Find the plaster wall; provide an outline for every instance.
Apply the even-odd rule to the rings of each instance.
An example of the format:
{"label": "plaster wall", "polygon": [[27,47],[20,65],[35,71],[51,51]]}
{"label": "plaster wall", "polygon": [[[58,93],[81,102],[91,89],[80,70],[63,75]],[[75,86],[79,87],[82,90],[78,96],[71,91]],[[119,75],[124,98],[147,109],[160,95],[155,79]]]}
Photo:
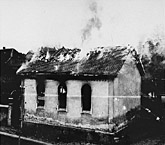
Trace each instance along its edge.
{"label": "plaster wall", "polygon": [[25,79],[24,82],[25,91],[24,89],[25,106],[25,110],[29,112],[35,112],[36,110],[37,104],[36,95],[37,97],[36,87],[36,83],[35,79]]}
{"label": "plaster wall", "polygon": [[84,81],[74,80],[70,80],[66,82],[67,86],[68,93],[67,94],[67,117],[74,118],[82,117],[81,116],[82,111],[81,98],[81,89],[83,85],[87,83],[90,84],[91,88],[92,88],[91,101],[91,112],[92,117],[100,118],[104,117],[103,118],[108,116],[108,89],[109,85],[108,81]]}
{"label": "plaster wall", "polygon": [[52,114],[51,118],[52,116],[54,119],[57,115],[58,103],[58,85],[59,85],[58,81],[52,80],[45,80],[45,104],[44,108],[46,113],[48,114]]}
{"label": "plaster wall", "polygon": [[141,77],[135,63],[132,61],[128,59],[124,64],[117,77],[114,81],[114,117],[124,114],[130,110],[135,108],[139,106],[140,104],[140,100],[141,82]]}
{"label": "plaster wall", "polygon": [[81,103],[81,88],[83,84],[83,82],[78,80],[69,80],[66,82],[67,88],[67,117],[73,119],[73,118],[76,119],[80,117],[81,117],[82,110]]}
{"label": "plaster wall", "polygon": [[106,79],[105,81],[91,81],[90,84],[91,82],[92,92],[92,117],[99,118],[104,118],[108,117],[108,103],[109,87],[109,83]]}

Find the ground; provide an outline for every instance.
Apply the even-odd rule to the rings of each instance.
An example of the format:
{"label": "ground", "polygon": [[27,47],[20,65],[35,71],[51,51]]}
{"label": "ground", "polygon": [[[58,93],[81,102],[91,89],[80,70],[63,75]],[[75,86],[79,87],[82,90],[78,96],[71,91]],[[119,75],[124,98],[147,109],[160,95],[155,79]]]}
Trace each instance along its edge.
{"label": "ground", "polygon": [[161,135],[154,137],[150,137],[141,141],[140,141],[136,143],[131,144],[133,145],[165,145],[165,135]]}
{"label": "ground", "polygon": [[[96,134],[95,131],[82,131],[82,129],[71,128],[59,126],[54,127],[52,126],[37,123],[33,124],[28,123],[24,125],[24,129],[22,129],[22,131],[21,135],[27,138],[29,138],[50,143],[52,142],[52,137],[54,140],[54,144],[65,145],[74,145],[74,144],[78,145],[82,144],[83,145],[87,145],[108,144],[112,144],[109,139],[108,136],[100,134]],[[116,141],[116,145],[142,145],[140,144],[147,145],[165,145],[165,119],[161,117],[159,121],[157,118],[149,113],[145,112],[145,114],[143,111],[141,116],[141,112],[136,114],[135,118],[131,120],[129,120],[128,124],[124,129],[120,131],[115,134],[114,139]],[[19,129],[14,128],[4,125],[6,124],[1,124],[0,129],[0,133],[3,132],[18,135],[20,134]],[[10,140],[8,138],[7,141],[5,139],[1,141],[1,145],[9,145],[5,143]],[[97,139],[99,142],[102,138],[102,142],[97,143]]]}
{"label": "ground", "polygon": [[[147,121],[147,119],[143,120],[141,119],[137,119],[131,122],[127,128],[118,134],[119,140],[120,140],[119,143],[115,143],[118,145],[130,145],[128,144],[135,145],[164,145],[165,143],[165,126],[164,122],[158,122],[152,118],[153,119],[149,118]],[[66,142],[60,141],[55,143],[57,145],[97,145],[97,143],[93,143],[80,141],[78,142],[74,141]],[[1,126],[0,129],[0,131],[18,135],[19,133],[17,129],[14,129],[10,127],[5,127]],[[0,143],[3,145],[9,145],[7,144],[2,144],[3,142]],[[125,136],[123,140],[121,136]],[[36,139],[42,141],[41,137],[40,139]],[[118,138],[115,139],[118,140]],[[49,140],[48,142],[50,143]],[[99,142],[98,144],[100,144]],[[9,142],[9,139],[8,140]],[[129,141],[126,141],[127,140]]]}

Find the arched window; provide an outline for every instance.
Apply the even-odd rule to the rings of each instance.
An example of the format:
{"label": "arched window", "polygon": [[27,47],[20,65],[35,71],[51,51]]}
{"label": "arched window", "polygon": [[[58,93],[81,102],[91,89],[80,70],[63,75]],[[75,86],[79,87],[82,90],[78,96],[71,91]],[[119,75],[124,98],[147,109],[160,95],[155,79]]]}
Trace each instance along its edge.
{"label": "arched window", "polygon": [[37,78],[36,80],[36,84],[37,98],[37,107],[44,107],[45,103],[45,97],[44,99],[45,95],[45,80],[42,78]]}
{"label": "arched window", "polygon": [[66,109],[66,102],[67,92],[67,88],[65,83],[61,83],[58,87],[58,108],[61,109]]}
{"label": "arched window", "polygon": [[91,86],[89,84],[85,84],[84,86],[83,84],[81,91],[82,105],[82,110],[85,111],[90,111],[91,109]]}

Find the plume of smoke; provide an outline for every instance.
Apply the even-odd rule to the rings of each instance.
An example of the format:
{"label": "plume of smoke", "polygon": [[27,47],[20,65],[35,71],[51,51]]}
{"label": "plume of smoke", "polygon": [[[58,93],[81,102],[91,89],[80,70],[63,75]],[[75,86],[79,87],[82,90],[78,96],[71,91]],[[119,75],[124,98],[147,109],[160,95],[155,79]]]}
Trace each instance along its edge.
{"label": "plume of smoke", "polygon": [[39,59],[39,52],[37,52],[39,51],[35,52],[30,61],[30,62],[34,62]]}
{"label": "plume of smoke", "polygon": [[16,74],[17,74],[21,71],[27,68],[27,67],[29,63],[27,60],[25,63],[22,63],[21,67],[17,70]]}
{"label": "plume of smoke", "polygon": [[[28,67],[29,63],[34,62],[39,59],[40,51],[39,52],[40,49],[37,50],[39,51],[35,52],[31,52],[32,54],[31,58],[28,60],[27,58],[26,61],[23,63],[22,63],[21,67],[18,69],[16,73],[18,74],[20,72]],[[29,50],[29,52],[30,52],[30,51]]]}
{"label": "plume of smoke", "polygon": [[100,18],[98,16],[98,7],[96,2],[95,1],[93,2],[89,5],[89,10],[91,11],[92,15],[92,16],[88,21],[85,27],[85,28],[82,29],[82,38],[81,36],[82,40],[82,43],[86,40],[91,36],[92,29],[96,28],[98,30],[101,28],[102,24]]}

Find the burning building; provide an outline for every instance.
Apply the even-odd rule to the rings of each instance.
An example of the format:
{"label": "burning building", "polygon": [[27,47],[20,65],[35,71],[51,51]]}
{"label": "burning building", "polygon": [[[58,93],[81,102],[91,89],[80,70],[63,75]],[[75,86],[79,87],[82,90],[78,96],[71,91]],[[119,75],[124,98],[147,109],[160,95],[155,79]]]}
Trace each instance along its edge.
{"label": "burning building", "polygon": [[42,57],[40,54],[34,61],[30,61],[25,67],[22,67],[16,72],[22,79],[21,85],[25,90],[21,92],[24,98],[24,109],[25,111],[24,120],[34,122],[38,121],[44,123],[44,122],[52,124],[54,123],[67,124],[78,126],[85,126],[97,128],[112,129],[114,125],[122,123],[126,118],[126,113],[132,109],[136,109],[140,105],[141,85],[141,77],[144,73],[142,65],[137,57],[126,47],[100,47],[88,53],[85,57],[81,58],[77,57],[80,52],[80,49],[65,49],[64,47],[60,49],[54,49],[54,51],[42,53]]}

